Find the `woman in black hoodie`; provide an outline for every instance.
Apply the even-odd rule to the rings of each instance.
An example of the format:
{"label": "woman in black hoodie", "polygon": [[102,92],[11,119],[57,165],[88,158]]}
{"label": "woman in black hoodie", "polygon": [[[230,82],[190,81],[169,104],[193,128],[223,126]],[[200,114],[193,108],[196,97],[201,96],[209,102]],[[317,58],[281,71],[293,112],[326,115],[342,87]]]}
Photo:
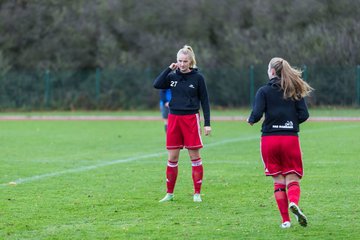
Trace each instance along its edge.
{"label": "woman in black hoodie", "polygon": [[168,160],[166,172],[167,182],[167,193],[164,198],[159,201],[162,202],[172,201],[174,197],[174,189],[178,173],[178,163],[180,150],[185,147],[188,151],[192,165],[192,175],[194,186],[193,202],[202,202],[200,194],[203,175],[203,170],[202,161],[200,156],[199,149],[203,147],[201,136],[200,117],[199,110],[201,105],[204,117],[204,129],[205,135],[209,135],[211,131],[210,122],[210,110],[207,90],[204,78],[197,70],[196,65],[195,54],[190,46],[185,45],[177,54],[177,63],[171,63],[155,80],[153,86],[158,89],[171,89],[171,98],[169,105],[170,113],[168,117],[168,124],[166,142],[166,146],[168,150]]}
{"label": "woman in black hoodie", "polygon": [[281,58],[272,58],[268,66],[268,76],[270,80],[266,85],[262,87],[257,91],[252,112],[247,122],[252,125],[260,120],[265,113],[265,118],[262,126],[261,149],[261,154],[265,169],[265,176],[273,176],[274,184],[274,194],[282,219],[281,228],[288,228],[291,226],[288,208],[294,213],[300,225],[306,228],[307,224],[307,218],[298,206],[300,195],[300,187],[299,182],[303,175],[302,157],[298,135],[300,124],[308,119],[309,115],[304,97],[308,96],[313,89],[301,78],[301,71],[291,67],[287,61]]}

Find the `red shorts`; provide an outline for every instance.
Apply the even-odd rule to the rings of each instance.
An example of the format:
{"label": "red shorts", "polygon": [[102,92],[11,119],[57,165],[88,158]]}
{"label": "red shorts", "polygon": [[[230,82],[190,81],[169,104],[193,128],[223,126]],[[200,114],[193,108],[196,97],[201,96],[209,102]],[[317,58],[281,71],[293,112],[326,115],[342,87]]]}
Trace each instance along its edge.
{"label": "red shorts", "polygon": [[303,174],[302,156],[300,147],[299,136],[263,136],[261,139],[261,154],[265,169],[265,175],[267,176],[286,175],[290,173],[295,173],[301,178]]}
{"label": "red shorts", "polygon": [[185,115],[180,115],[168,114],[168,123],[166,143],[166,149],[181,149],[184,147],[188,149],[198,149],[203,147],[200,131],[200,118],[199,114]]}

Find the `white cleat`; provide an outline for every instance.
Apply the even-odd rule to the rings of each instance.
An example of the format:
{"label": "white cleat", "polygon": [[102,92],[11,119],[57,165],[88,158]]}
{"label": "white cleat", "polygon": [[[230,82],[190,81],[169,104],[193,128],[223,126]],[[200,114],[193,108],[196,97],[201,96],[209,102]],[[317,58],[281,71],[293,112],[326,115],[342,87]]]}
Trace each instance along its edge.
{"label": "white cleat", "polygon": [[164,198],[159,201],[160,202],[164,202],[173,201],[174,195],[175,194],[167,193]]}
{"label": "white cleat", "polygon": [[200,194],[194,194],[193,197],[193,201],[196,202],[202,202],[202,200]]}
{"label": "white cleat", "polygon": [[295,216],[297,220],[301,226],[306,227],[307,225],[307,217],[305,215],[295,203],[291,202],[289,205],[289,208],[291,211]]}
{"label": "white cleat", "polygon": [[291,222],[287,221],[284,222],[279,226],[284,229],[292,227],[291,226]]}

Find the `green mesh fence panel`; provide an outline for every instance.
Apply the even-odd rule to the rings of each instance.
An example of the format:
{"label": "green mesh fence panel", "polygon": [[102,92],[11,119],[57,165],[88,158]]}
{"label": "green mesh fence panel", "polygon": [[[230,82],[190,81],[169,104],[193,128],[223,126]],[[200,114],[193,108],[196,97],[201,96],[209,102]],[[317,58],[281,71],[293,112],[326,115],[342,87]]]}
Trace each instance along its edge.
{"label": "green mesh fence panel", "polygon": [[[159,97],[159,91],[153,88],[152,84],[155,78],[163,70],[159,69],[143,69],[126,67],[114,69],[93,69],[78,71],[71,70],[47,71],[10,71],[0,77],[0,109],[5,110],[76,110],[81,109],[88,110],[153,109],[158,107]],[[246,107],[250,106],[257,89],[267,83],[267,65],[254,65],[243,67],[229,67],[201,69],[207,84],[211,105],[221,107]],[[309,104],[316,106],[325,105],[350,106],[358,106],[360,97],[358,87],[357,66],[342,67],[334,66],[308,66],[300,68],[305,69],[304,78],[315,90],[307,100]]]}

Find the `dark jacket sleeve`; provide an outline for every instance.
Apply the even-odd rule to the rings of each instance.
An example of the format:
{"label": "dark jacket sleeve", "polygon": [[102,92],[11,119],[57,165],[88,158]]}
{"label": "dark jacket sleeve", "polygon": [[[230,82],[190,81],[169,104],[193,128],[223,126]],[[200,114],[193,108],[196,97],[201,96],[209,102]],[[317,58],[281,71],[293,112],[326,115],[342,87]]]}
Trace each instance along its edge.
{"label": "dark jacket sleeve", "polygon": [[255,123],[259,121],[262,117],[265,110],[266,105],[265,104],[265,98],[264,93],[261,88],[257,91],[255,98],[255,101],[253,105],[253,109],[249,118],[248,117],[248,122],[251,123]]}
{"label": "dark jacket sleeve", "polygon": [[302,99],[296,102],[296,109],[298,117],[298,120],[299,124],[304,122],[309,118],[309,114],[306,103],[304,98],[302,98]]}
{"label": "dark jacket sleeve", "polygon": [[170,82],[168,80],[168,76],[169,74],[172,70],[169,68],[167,68],[155,79],[153,84],[154,88],[159,89],[166,89],[170,88]]}
{"label": "dark jacket sleeve", "polygon": [[201,104],[202,109],[204,117],[204,126],[210,126],[210,107],[208,95],[207,89],[204,78],[202,77],[201,76],[199,83],[199,93]]}
{"label": "dark jacket sleeve", "polygon": [[160,91],[160,99],[162,102],[163,103],[169,102],[168,101],[166,94],[166,91],[168,90],[162,89]]}

